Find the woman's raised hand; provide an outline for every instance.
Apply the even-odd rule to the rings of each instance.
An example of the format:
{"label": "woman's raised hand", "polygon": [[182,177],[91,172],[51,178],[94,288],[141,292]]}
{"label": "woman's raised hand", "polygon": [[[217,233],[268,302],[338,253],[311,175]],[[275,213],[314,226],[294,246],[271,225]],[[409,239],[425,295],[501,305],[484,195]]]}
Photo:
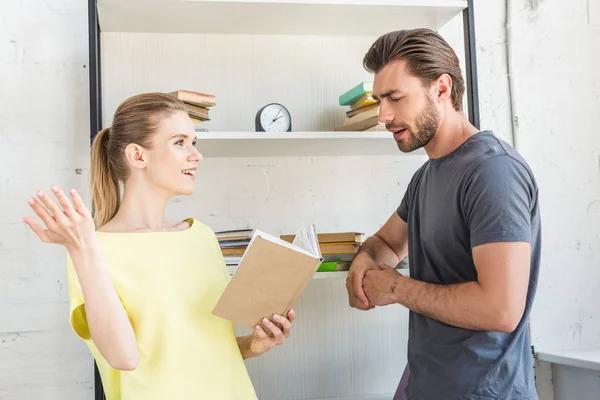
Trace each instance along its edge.
{"label": "woman's raised hand", "polygon": [[51,189],[58,201],[58,205],[49,194],[41,190],[37,192],[35,196],[29,199],[28,203],[42,221],[43,225],[33,218],[29,217],[22,218],[43,242],[62,245],[69,249],[85,248],[95,242],[95,225],[92,216],[75,189],[70,191],[71,201],[59,186],[55,185]]}

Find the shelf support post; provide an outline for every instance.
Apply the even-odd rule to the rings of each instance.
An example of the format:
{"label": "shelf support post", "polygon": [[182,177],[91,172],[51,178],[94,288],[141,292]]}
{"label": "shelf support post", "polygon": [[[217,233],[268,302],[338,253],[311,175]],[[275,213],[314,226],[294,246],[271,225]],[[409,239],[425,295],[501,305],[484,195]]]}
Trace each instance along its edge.
{"label": "shelf support post", "polygon": [[[97,7],[97,0],[88,0],[88,15],[89,71],[90,112],[90,131],[89,136],[91,145],[96,135],[100,130],[102,126],[101,84],[100,65],[100,28],[98,20]],[[94,360],[94,400],[106,400],[98,368]]]}
{"label": "shelf support post", "polygon": [[90,102],[90,142],[91,144],[96,134],[101,130],[102,124],[101,84],[100,45],[100,30],[97,11],[97,0],[88,0],[88,22],[89,44],[89,80]]}
{"label": "shelf support post", "polygon": [[476,128],[480,129],[479,99],[478,90],[477,65],[476,58],[476,46],[475,33],[473,0],[468,0],[468,6],[463,12],[463,29],[466,63],[466,75],[468,110],[468,114],[469,120]]}

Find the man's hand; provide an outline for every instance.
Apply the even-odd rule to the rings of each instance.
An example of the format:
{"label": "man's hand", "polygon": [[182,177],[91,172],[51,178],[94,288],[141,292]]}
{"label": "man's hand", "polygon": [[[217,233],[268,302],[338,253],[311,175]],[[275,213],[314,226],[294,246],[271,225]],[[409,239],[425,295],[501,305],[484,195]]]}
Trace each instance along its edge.
{"label": "man's hand", "polygon": [[395,302],[393,298],[396,289],[397,279],[401,276],[399,272],[393,268],[383,263],[377,270],[370,270],[366,272],[363,282],[363,289],[370,304],[374,306],[384,306]]}
{"label": "man's hand", "polygon": [[355,257],[351,265],[346,282],[346,286],[349,297],[349,303],[351,307],[361,310],[369,310],[375,307],[368,302],[369,301],[363,289],[363,280],[367,271],[376,270],[380,270],[379,266],[372,260],[368,254],[362,253]]}

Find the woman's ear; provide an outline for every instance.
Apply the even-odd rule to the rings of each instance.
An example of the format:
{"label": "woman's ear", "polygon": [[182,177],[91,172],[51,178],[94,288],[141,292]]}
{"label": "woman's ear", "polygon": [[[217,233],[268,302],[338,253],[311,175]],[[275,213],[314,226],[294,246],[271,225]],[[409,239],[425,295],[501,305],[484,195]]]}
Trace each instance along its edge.
{"label": "woman's ear", "polygon": [[129,164],[134,168],[139,168],[141,169],[146,167],[146,159],[145,159],[147,155],[142,147],[134,143],[130,143],[125,150],[126,158]]}

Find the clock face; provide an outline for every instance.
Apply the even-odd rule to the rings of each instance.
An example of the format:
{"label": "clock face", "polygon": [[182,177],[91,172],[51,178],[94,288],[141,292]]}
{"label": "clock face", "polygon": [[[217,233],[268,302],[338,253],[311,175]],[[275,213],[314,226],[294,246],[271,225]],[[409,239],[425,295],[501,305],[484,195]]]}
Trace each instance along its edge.
{"label": "clock face", "polygon": [[260,123],[264,131],[271,132],[287,132],[291,125],[291,117],[289,113],[286,108],[278,104],[270,104],[265,107],[262,111],[260,115]]}

